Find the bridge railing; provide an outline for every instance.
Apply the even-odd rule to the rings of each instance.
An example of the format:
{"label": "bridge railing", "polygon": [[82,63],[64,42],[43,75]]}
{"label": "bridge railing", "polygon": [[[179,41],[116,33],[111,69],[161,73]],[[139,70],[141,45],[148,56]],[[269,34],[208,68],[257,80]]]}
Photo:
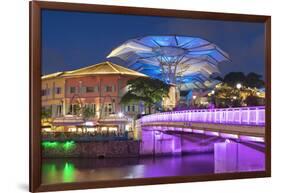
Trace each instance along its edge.
{"label": "bridge railing", "polygon": [[165,122],[192,122],[215,123],[228,124],[251,125],[265,125],[265,106],[258,106],[256,107],[247,107],[229,108],[207,109],[201,109],[189,110],[177,111],[158,113],[145,116],[141,118],[141,123]]}

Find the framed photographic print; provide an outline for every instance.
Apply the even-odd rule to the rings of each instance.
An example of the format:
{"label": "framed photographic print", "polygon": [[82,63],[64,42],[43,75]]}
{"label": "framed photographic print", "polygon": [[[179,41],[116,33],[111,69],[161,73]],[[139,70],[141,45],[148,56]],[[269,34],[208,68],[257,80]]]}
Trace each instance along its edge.
{"label": "framed photographic print", "polygon": [[270,16],[232,14],[98,5],[31,1],[30,6],[30,191],[47,191],[141,185],[261,177],[271,177],[271,131],[270,110],[271,31]]}

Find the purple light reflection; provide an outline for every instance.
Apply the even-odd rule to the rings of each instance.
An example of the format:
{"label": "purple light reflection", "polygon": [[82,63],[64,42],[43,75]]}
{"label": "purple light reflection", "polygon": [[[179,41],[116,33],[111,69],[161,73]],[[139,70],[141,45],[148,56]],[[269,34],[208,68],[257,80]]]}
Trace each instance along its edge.
{"label": "purple light reflection", "polygon": [[204,134],[204,130],[201,130],[193,129],[193,133],[202,134]]}
{"label": "purple light reflection", "polygon": [[262,137],[247,136],[242,136],[242,134],[239,138],[243,141],[247,141],[258,142],[264,142],[264,138]]}
{"label": "purple light reflection", "polygon": [[[263,171],[265,168],[265,156],[264,152],[259,151],[254,148],[251,148],[243,144],[234,142],[229,140],[230,139],[226,139],[226,141],[221,143],[215,143],[214,146],[214,157],[215,173],[235,172],[238,171]],[[252,144],[255,146],[258,144]]]}
{"label": "purple light reflection", "polygon": [[218,132],[210,131],[205,131],[205,134],[211,136],[219,136],[219,133]]}
{"label": "purple light reflection", "polygon": [[236,134],[222,133],[220,133],[220,137],[221,137],[229,139],[237,139],[240,137]]}
{"label": "purple light reflection", "polygon": [[192,132],[192,129],[190,128],[183,128],[183,130],[181,131],[186,132]]}

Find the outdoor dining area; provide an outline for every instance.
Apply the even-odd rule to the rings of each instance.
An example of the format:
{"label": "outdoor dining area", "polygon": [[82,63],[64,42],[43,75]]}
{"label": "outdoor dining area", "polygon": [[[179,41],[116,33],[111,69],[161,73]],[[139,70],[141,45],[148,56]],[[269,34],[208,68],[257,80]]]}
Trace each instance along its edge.
{"label": "outdoor dining area", "polygon": [[82,118],[78,116],[72,115],[68,115],[63,117],[53,119],[47,123],[42,124],[42,141],[64,141],[68,140],[83,141],[96,141],[119,140],[126,140],[133,139],[133,121],[128,118],[123,116],[121,117],[117,115],[113,115],[99,119],[94,120],[88,120],[86,121]]}

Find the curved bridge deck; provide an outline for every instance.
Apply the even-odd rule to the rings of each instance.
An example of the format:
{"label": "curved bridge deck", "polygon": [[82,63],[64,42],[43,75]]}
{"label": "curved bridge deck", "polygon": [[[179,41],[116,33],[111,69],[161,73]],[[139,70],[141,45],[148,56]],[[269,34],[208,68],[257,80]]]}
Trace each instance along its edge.
{"label": "curved bridge deck", "polygon": [[169,131],[201,133],[202,134],[218,136],[226,138],[237,138],[253,141],[264,141],[265,129],[265,106],[260,106],[258,107],[244,107],[236,108],[214,109],[205,109],[191,110],[168,112],[154,114],[142,117],[139,122],[143,130],[148,130]]}

